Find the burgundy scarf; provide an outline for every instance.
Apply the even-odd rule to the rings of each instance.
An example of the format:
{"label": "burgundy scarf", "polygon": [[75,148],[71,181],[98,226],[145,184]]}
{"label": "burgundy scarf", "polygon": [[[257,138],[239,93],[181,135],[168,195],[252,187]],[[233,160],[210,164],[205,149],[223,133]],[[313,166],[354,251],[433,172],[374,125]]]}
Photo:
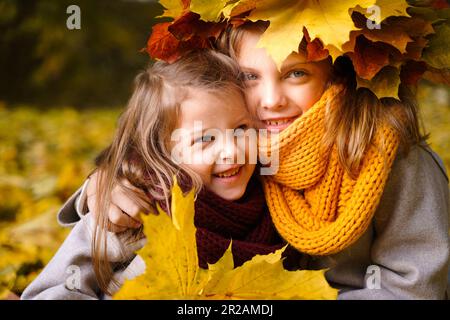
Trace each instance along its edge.
{"label": "burgundy scarf", "polygon": [[[207,263],[212,264],[217,262],[225,252],[232,239],[232,250],[235,268],[258,254],[268,254],[283,247],[285,243],[276,232],[267,207],[261,184],[256,177],[252,177],[242,198],[237,201],[228,201],[207,190],[202,190],[199,194],[195,203],[195,214],[194,223],[197,229],[196,238],[199,261],[199,266],[207,269]],[[286,268],[293,269],[292,263],[299,254],[294,250],[286,250],[286,261],[290,265],[285,264]]]}

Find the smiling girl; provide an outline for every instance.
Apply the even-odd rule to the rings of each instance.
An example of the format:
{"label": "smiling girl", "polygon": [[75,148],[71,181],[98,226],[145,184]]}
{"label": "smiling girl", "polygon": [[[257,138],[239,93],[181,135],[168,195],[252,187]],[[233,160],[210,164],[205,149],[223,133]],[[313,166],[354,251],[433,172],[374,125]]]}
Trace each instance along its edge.
{"label": "smiling girl", "polygon": [[[448,179],[441,160],[427,145],[419,129],[417,112],[413,94],[407,87],[402,85],[399,92],[400,101],[388,98],[379,100],[368,90],[357,89],[354,69],[348,58],[340,57],[333,66],[329,58],[316,62],[308,62],[306,52],[301,49],[287,57],[279,68],[265,50],[256,46],[267,25],[262,23],[247,23],[239,28],[229,31],[218,45],[220,49],[237,60],[244,74],[247,106],[260,121],[260,127],[279,131],[279,145],[273,147],[280,155],[279,170],[274,176],[264,177],[265,195],[273,221],[280,235],[299,251],[310,256],[309,269],[331,268],[326,277],[332,285],[340,289],[339,299],[444,299],[446,294],[450,247],[448,233],[449,200]],[[272,148],[263,144],[260,148]]]}
{"label": "smiling girl", "polygon": [[269,130],[284,130],[311,107],[323,94],[327,81],[331,74],[331,61],[325,60],[313,63],[307,62],[306,57],[302,52],[292,54],[285,59],[279,71],[274,61],[267,54],[265,49],[257,48],[257,43],[266,25],[260,24],[244,26],[232,32],[228,39],[222,39],[222,42],[228,41],[232,42],[221,44],[227,52],[237,60],[244,75],[247,102],[253,112],[262,123],[263,127]]}
{"label": "smiling girl", "polygon": [[[196,237],[200,267],[207,268],[207,264],[217,262],[233,240],[232,250],[235,266],[239,266],[257,254],[267,254],[281,248],[284,244],[272,225],[259,180],[254,176],[255,164],[249,161],[249,145],[238,143],[237,139],[222,139],[228,130],[245,132],[253,125],[246,109],[239,70],[234,61],[225,55],[212,51],[193,52],[172,64],[158,62],[137,76],[134,92],[125,111],[120,118],[116,134],[110,147],[105,150],[98,159],[98,178],[96,204],[96,215],[86,214],[76,225],[57,253],[41,273],[23,293],[22,299],[98,299],[114,292],[125,278],[131,278],[144,271],[145,264],[134,252],[146,242],[140,228],[119,234],[107,233],[109,209],[114,198],[113,187],[119,186],[129,199],[147,212],[156,212],[157,204],[169,214],[170,193],[175,175],[184,191],[196,188],[195,216]],[[170,154],[175,145],[171,134],[180,129],[184,134],[175,142],[182,145],[184,156],[188,156],[193,162],[177,164]],[[81,278],[75,284],[69,281],[72,277],[72,270]],[[201,121],[203,129],[198,131],[197,121]],[[236,159],[245,159],[237,165]]]}

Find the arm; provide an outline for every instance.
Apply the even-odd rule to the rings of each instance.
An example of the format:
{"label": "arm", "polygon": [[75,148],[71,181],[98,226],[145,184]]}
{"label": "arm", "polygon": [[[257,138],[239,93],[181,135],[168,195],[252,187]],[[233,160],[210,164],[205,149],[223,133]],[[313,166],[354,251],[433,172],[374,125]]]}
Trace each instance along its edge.
{"label": "arm", "polygon": [[[58,222],[63,226],[72,226],[89,211],[95,216],[96,198],[96,190],[98,173],[96,171],[86,180],[82,187],[75,192],[63,206],[60,210],[57,215]],[[112,202],[108,211],[108,216],[110,223],[108,230],[112,232],[119,233],[131,228],[135,229],[140,227],[142,222],[140,216],[141,209],[136,205],[132,199],[128,198],[127,193],[123,190],[121,186],[116,186],[111,194]],[[142,192],[135,188],[128,184],[130,188],[134,188],[138,192]]]}
{"label": "arm", "polygon": [[[90,214],[86,214],[75,226],[55,255],[39,275],[25,290],[20,299],[52,299],[77,300],[100,299],[103,295],[98,285],[92,264],[91,247],[91,242],[94,222]],[[125,245],[121,236],[108,232],[107,237],[108,258],[112,264],[120,265],[129,262],[134,255],[134,251],[143,246],[145,239],[142,239],[132,244]]]}
{"label": "arm", "polygon": [[449,225],[448,221],[449,209],[449,194],[448,183],[444,173],[430,153],[421,147],[414,147],[406,157],[398,157],[395,162],[379,206],[374,218],[375,237],[371,249],[371,259],[373,264],[379,267],[381,278],[381,289],[371,289],[367,288],[340,293],[339,299],[444,299],[447,283],[447,275],[449,260]]}
{"label": "arm", "polygon": [[57,215],[57,219],[59,224],[65,227],[71,227],[75,225],[88,211],[87,206],[87,193],[86,189],[89,182],[89,177],[84,183],[64,204],[62,208],[58,211]]}

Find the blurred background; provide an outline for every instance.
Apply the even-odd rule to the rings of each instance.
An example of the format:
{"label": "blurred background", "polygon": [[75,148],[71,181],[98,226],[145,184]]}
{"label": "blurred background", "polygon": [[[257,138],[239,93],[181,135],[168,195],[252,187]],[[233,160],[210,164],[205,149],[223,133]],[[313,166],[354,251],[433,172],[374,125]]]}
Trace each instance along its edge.
{"label": "blurred background", "polygon": [[[81,184],[92,169],[95,156],[110,142],[115,126],[117,117],[126,103],[131,90],[132,79],[149,61],[148,54],[140,52],[145,45],[155,19],[164,9],[155,1],[108,0],[0,0],[0,299],[12,297],[12,293],[19,295],[26,286],[49,260],[70,230],[59,226],[56,221],[56,213],[63,203]],[[450,89],[421,81],[418,94],[425,130],[430,133],[430,143],[450,169]],[[66,11],[67,7],[74,4],[81,8],[81,30],[69,30],[65,24],[70,15]]]}

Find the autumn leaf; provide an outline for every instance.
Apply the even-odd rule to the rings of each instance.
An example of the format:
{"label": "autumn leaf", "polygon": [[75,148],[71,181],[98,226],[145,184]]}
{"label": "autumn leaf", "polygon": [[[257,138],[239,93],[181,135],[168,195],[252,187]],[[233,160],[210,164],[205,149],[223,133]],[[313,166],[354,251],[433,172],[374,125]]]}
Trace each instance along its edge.
{"label": "autumn leaf", "polygon": [[377,24],[379,24],[388,17],[393,16],[408,16],[407,8],[409,6],[406,0],[376,0],[375,5],[380,9],[378,10],[375,8],[371,8],[367,10],[368,7],[360,6],[362,5],[358,5],[351,11],[356,11],[362,13],[368,18],[373,21]]}
{"label": "autumn leaf", "polygon": [[[349,40],[349,32],[356,29],[349,13],[349,9],[358,5],[368,7],[374,4],[375,0],[354,1],[352,0],[341,1],[327,0],[309,0],[305,1],[291,0],[284,1],[272,0],[265,0],[257,3],[256,8],[252,10],[247,19],[254,21],[262,20],[266,21],[270,21],[270,25],[260,39],[258,46],[265,48],[275,61],[278,66],[293,52],[297,52],[299,44],[303,36],[303,28],[306,28],[311,39],[319,38],[326,49],[330,49],[330,53],[334,59],[342,53],[342,45]],[[283,39],[283,45],[279,45],[279,39]]]}
{"label": "autumn leaf", "polygon": [[450,68],[450,26],[446,23],[436,27],[436,33],[429,42],[427,47],[423,50],[423,58],[428,64],[434,68],[441,69],[446,69]]}
{"label": "autumn leaf", "polygon": [[179,186],[176,183],[172,190],[172,219],[159,208],[159,215],[143,216],[144,224],[144,232],[148,240],[147,245],[137,252],[147,264],[145,273],[132,280],[126,280],[121,289],[114,295],[114,299],[337,299],[337,290],[330,287],[325,278],[324,274],[325,270],[313,271],[290,271],[284,270],[281,256],[284,248],[267,255],[257,255],[251,260],[234,269],[233,257],[231,249],[232,243],[217,263],[208,265],[208,269],[203,269],[198,266],[198,262],[194,220],[194,194],[193,190],[184,197]]}
{"label": "autumn leaf", "polygon": [[150,56],[155,59],[161,59],[170,63],[177,60],[180,55],[180,42],[168,29],[171,24],[170,22],[155,24],[152,29],[152,34],[148,40],[146,49]]}
{"label": "autumn leaf", "polygon": [[203,287],[203,283],[207,280],[207,271],[199,268],[196,247],[194,217],[194,194],[192,190],[185,198],[179,186],[175,185],[172,191],[172,219],[159,208],[159,215],[150,214],[147,216],[143,215],[144,231],[149,243],[137,252],[143,259],[146,265],[146,272],[132,281],[126,281],[121,289],[113,298],[118,299],[149,299],[192,298],[199,296]]}
{"label": "autumn leaf", "polygon": [[[194,38],[198,40],[196,47],[203,48],[207,46],[208,39],[213,38],[217,38],[223,29],[224,24],[218,23],[214,23],[202,21],[197,13],[192,12],[188,12],[174,21],[168,28],[168,29],[178,40],[186,42],[193,41]],[[193,42],[192,45],[196,45]]]}
{"label": "autumn leaf", "polygon": [[287,271],[283,267],[281,256],[285,248],[278,250],[274,253],[266,255],[258,255],[238,268],[232,269],[232,255],[230,246],[221,259],[214,265],[208,266],[211,273],[202,295],[208,298],[215,299],[304,299],[312,300],[323,299],[337,299],[337,290],[330,287],[325,278],[324,274],[325,270],[314,271],[310,270],[294,271]]}
{"label": "autumn leaf", "polygon": [[[379,37],[377,41],[383,41],[393,46],[403,53],[403,58],[406,60],[410,59],[417,60],[422,60],[422,54],[423,50],[428,44],[430,36],[435,33],[434,29],[430,21],[426,21],[420,17],[415,16],[410,18],[404,17],[392,17],[388,18],[381,24],[382,30],[388,30],[391,32],[385,32],[386,34],[390,34],[398,39],[394,40],[389,40],[389,36],[383,37]],[[406,42],[406,53],[401,49],[406,39],[403,32],[407,32],[412,41]],[[376,32],[370,32],[377,37]],[[370,37],[373,41],[378,38]]]}
{"label": "autumn leaf", "polygon": [[[208,21],[218,21],[225,7],[230,0],[213,0],[215,1],[207,0],[191,0],[191,4],[190,7],[191,11],[199,14],[203,20]],[[228,6],[227,11],[230,11],[232,7]]]}
{"label": "autumn leaf", "polygon": [[[365,38],[375,42],[383,42],[392,46],[402,53],[405,53],[409,42],[415,41],[411,38],[410,31],[410,23],[407,23],[403,20],[397,19],[389,20],[390,23],[384,22],[381,25],[380,29],[369,29],[366,24],[366,18],[359,13],[353,13],[353,18],[357,27],[361,28],[361,30],[350,31],[349,41],[342,46],[345,52],[355,51],[356,38],[360,35],[364,35]],[[385,31],[389,29],[389,33]]]}
{"label": "autumn leaf", "polygon": [[171,22],[165,22],[157,24],[153,26],[152,33],[148,41],[146,50],[151,57],[155,59],[160,59],[170,63],[174,62],[185,53],[193,49],[207,48],[210,47],[210,39],[216,38],[220,33],[223,28],[223,24],[217,24],[201,21],[198,14],[191,12],[186,12],[180,17]]}
{"label": "autumn leaf", "polygon": [[173,18],[181,16],[189,7],[189,0],[159,0],[159,2],[165,9],[163,15],[159,16],[160,17],[171,17]]}
{"label": "autumn leaf", "polygon": [[420,79],[427,70],[427,66],[425,62],[421,61],[408,60],[401,68],[400,75],[401,82],[407,85],[416,85]]}
{"label": "autumn leaf", "polygon": [[[181,13],[168,29],[181,43],[172,46],[159,56],[168,56],[171,62],[189,49],[208,47],[228,25],[235,27],[249,21],[269,21],[267,30],[263,33],[257,47],[266,49],[279,68],[284,60],[293,52],[306,51],[307,61],[320,61],[331,55],[333,61],[341,55],[346,55],[352,59],[358,79],[358,83],[367,87],[375,87],[369,83],[376,76],[389,74],[392,81],[393,70],[402,70],[401,80],[409,84],[417,83],[418,79],[425,74],[432,78],[446,80],[439,75],[448,73],[434,71],[448,68],[449,64],[448,35],[450,12],[449,4],[440,0],[415,1],[397,0],[347,0],[343,1],[325,0],[223,0],[214,1],[198,0],[190,1],[189,11],[185,7],[188,0],[172,1],[164,1],[174,14]],[[433,68],[433,73],[425,72],[423,63],[409,63],[410,60],[427,63],[426,68]],[[388,73],[379,71],[388,66],[394,67]],[[388,96],[396,96],[394,88],[390,88]],[[188,12],[199,17],[192,20],[187,14]],[[361,45],[361,37],[367,40]],[[162,50],[163,46],[159,46],[155,51]],[[378,89],[377,96],[382,93]]]}
{"label": "autumn leaf", "polygon": [[[256,8],[257,4],[262,0],[240,0],[232,6],[232,10],[229,10],[229,16],[231,17],[235,17],[243,14],[252,10]],[[226,11],[226,9],[223,10]]]}
{"label": "autumn leaf", "polygon": [[369,80],[373,78],[381,69],[389,64],[390,60],[390,50],[389,46],[384,43],[380,42],[373,42],[360,35],[356,41],[355,51],[347,54],[351,59],[353,63],[356,72],[359,77],[363,79]]}
{"label": "autumn leaf", "polygon": [[391,97],[399,100],[398,94],[398,90],[400,83],[400,70],[393,66],[387,66],[382,69],[370,80],[363,79],[357,76],[357,88],[363,87],[370,90],[380,99],[386,97]]}
{"label": "autumn leaf", "polygon": [[329,55],[329,50],[325,49],[324,49],[323,45],[320,40],[316,38],[312,41],[308,42],[306,46],[307,60],[312,62],[315,61],[320,61],[328,57]]}

